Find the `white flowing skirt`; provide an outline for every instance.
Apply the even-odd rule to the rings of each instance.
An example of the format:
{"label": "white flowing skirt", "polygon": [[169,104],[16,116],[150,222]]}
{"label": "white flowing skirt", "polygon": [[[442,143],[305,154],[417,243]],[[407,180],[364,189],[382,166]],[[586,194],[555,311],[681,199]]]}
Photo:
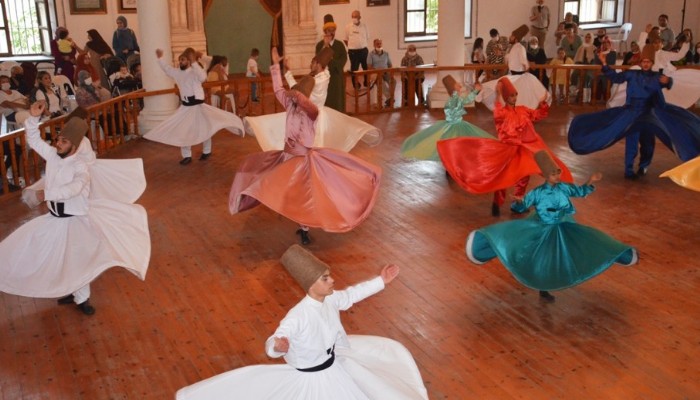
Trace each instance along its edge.
{"label": "white flowing skirt", "polygon": [[[692,107],[700,98],[700,70],[688,69],[681,69],[672,72],[667,75],[673,79],[673,84],[670,90],[665,88],[662,91],[666,102],[685,109]],[[608,108],[624,106],[626,99],[626,90],[627,82],[613,85],[611,89],[611,96],[607,103]],[[629,69],[640,69],[637,65]]]}
{"label": "white flowing skirt", "polygon": [[150,238],[146,211],[142,206],[103,199],[89,201],[90,209],[88,215],[59,218],[49,214],[38,217],[23,225],[0,243],[0,277],[0,291],[30,297],[55,298],[70,294],[89,283],[106,270],[114,266],[122,266],[143,280],[147,271],[151,250]]}
{"label": "white flowing skirt", "polygon": [[209,139],[219,131],[225,129],[235,134],[243,136],[245,132],[242,121],[237,115],[211,106],[207,104],[200,104],[192,106],[180,106],[174,114],[144,135],[144,138],[169,145],[181,147],[196,145]]}
{"label": "white flowing skirt", "polygon": [[[325,147],[348,152],[361,140],[370,146],[375,146],[383,139],[381,130],[361,120],[339,112],[331,108],[323,106],[320,110],[319,115],[315,123],[315,138],[313,147]],[[286,112],[272,114],[254,117],[245,117],[244,122],[247,133],[255,137],[263,151],[278,150],[283,150],[285,138]]]}
{"label": "white flowing skirt", "polygon": [[[517,90],[518,94],[516,105],[522,105],[532,109],[537,109],[540,101],[546,94],[546,103],[551,104],[552,99],[551,94],[534,75],[527,72],[520,75],[506,75]],[[482,83],[482,89],[477,96],[475,100],[485,105],[489,110],[493,111],[495,107],[495,103],[497,99],[496,85],[499,80],[493,80]]]}
{"label": "white flowing skirt", "polygon": [[351,349],[336,349],[336,361],[330,368],[317,372],[301,372],[286,364],[258,365],[236,369],[210,378],[179,390],[176,395],[177,400],[253,399],[258,400],[358,400],[362,399],[395,400],[428,399],[427,392],[413,357],[404,346],[393,340],[376,336],[352,335],[349,338]]}

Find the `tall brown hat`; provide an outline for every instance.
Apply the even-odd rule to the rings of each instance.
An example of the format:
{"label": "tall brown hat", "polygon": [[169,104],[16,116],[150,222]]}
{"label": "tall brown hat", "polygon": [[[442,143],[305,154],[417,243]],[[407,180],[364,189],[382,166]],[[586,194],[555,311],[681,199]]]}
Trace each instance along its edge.
{"label": "tall brown hat", "polygon": [[298,91],[308,98],[312,91],[315,84],[315,79],[309,75],[304,75],[291,89]]}
{"label": "tall brown hat", "polygon": [[455,90],[457,83],[457,82],[454,77],[450,75],[446,75],[442,80],[443,83],[450,97]]}
{"label": "tall brown hat", "polygon": [[522,25],[512,32],[512,35],[515,36],[517,42],[520,42],[523,38],[529,31],[529,29],[527,25],[524,24]]}
{"label": "tall brown hat", "polygon": [[655,61],[655,57],[656,49],[653,44],[646,44],[643,48],[641,52],[640,60],[649,59],[653,64]]}
{"label": "tall brown hat", "polygon": [[549,153],[545,150],[541,150],[533,154],[536,162],[540,168],[542,175],[546,177],[552,174],[552,173],[561,172],[561,168],[558,166]]}
{"label": "tall brown hat", "polygon": [[330,271],[330,266],[317,258],[311,253],[300,246],[296,244],[289,247],[281,257],[280,261],[285,268],[306,292],[326,271]]}
{"label": "tall brown hat", "polygon": [[323,28],[321,28],[325,31],[326,29],[331,28],[337,29],[337,26],[332,15],[330,14],[326,14],[323,18],[323,23],[324,21]]}
{"label": "tall brown hat", "polygon": [[652,30],[648,35],[647,39],[649,44],[653,44],[656,40],[661,40],[660,34],[659,34],[658,30]]}
{"label": "tall brown hat", "polygon": [[328,66],[329,62],[333,59],[334,53],[332,49],[328,47],[324,47],[319,53],[317,53],[315,57],[317,62],[324,68]]}
{"label": "tall brown hat", "polygon": [[64,125],[61,129],[59,136],[63,136],[71,142],[74,146],[78,147],[85,136],[88,130],[88,126],[85,120],[80,118],[70,118]]}

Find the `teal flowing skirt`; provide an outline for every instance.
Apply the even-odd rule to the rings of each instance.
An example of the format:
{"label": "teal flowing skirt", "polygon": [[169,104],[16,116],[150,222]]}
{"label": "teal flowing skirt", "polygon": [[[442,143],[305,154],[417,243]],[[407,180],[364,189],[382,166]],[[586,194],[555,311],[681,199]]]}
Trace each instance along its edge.
{"label": "teal flowing skirt", "polygon": [[459,137],[477,137],[495,139],[495,137],[476,126],[465,121],[461,121],[451,124],[444,120],[438,122],[433,125],[411,135],[403,143],[401,149],[401,155],[406,158],[423,160],[440,161],[437,149],[437,141]]}
{"label": "teal flowing skirt", "polygon": [[638,258],[636,249],[618,241],[597,229],[576,223],[569,215],[556,224],[544,224],[534,212],[529,218],[496,224],[471,232],[467,240],[466,250],[468,258],[476,264],[482,264],[494,258],[498,257],[506,268],[525,286],[538,290],[557,290],[575,286],[588,280],[603,272],[614,263],[625,265],[635,264]]}

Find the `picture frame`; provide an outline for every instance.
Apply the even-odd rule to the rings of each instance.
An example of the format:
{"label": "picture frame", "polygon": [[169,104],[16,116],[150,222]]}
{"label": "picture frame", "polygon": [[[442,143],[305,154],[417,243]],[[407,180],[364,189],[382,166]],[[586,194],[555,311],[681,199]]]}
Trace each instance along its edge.
{"label": "picture frame", "polygon": [[70,14],[107,14],[106,3],[107,0],[69,0]]}
{"label": "picture frame", "polygon": [[349,4],[350,2],[350,0],[319,0],[319,5],[323,6],[324,5],[344,4]]}
{"label": "picture frame", "polygon": [[367,0],[367,7],[380,6],[389,6],[390,4],[390,0]]}
{"label": "picture frame", "polygon": [[118,8],[118,12],[121,13],[136,13],[137,11],[137,0],[117,0]]}

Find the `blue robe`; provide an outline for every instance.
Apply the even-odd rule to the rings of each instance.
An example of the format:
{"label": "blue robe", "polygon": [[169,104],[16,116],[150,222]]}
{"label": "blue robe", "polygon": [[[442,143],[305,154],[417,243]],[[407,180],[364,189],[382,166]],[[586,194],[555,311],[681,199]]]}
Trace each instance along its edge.
{"label": "blue robe", "polygon": [[[577,154],[587,154],[607,148],[623,138],[627,138],[626,159],[626,175],[633,174],[633,161],[636,156],[638,143],[642,143],[640,168],[647,168],[654,153],[654,135],[678,156],[684,162],[700,155],[700,118],[684,109],[666,103],[661,90],[664,86],[659,82],[660,74],[652,71],[630,70],[618,73],[604,65],[603,72],[614,83],[627,82],[627,98],[624,106],[576,116],[572,121],[568,134],[569,147]],[[672,80],[666,87],[671,88]]]}
{"label": "blue robe", "polygon": [[635,249],[618,241],[596,229],[576,223],[572,216],[576,211],[569,197],[584,197],[594,191],[594,186],[590,185],[579,186],[567,183],[552,185],[546,183],[529,192],[521,203],[514,203],[513,209],[517,212],[524,212],[534,206],[536,212],[526,219],[516,220],[495,224],[472,232],[467,240],[466,250],[468,258],[477,265],[498,257],[506,268],[524,285],[537,290],[557,290],[577,285],[603,272],[615,262],[625,265],[635,264],[637,260],[637,253]]}

